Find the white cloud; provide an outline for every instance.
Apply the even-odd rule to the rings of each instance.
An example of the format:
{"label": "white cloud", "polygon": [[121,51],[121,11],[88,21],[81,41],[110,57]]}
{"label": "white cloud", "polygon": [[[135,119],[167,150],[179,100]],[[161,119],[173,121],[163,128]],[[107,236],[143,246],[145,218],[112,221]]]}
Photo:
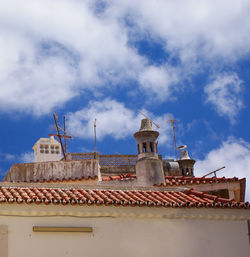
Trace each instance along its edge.
{"label": "white cloud", "polygon": [[111,1],[110,9],[107,15],[125,16],[136,24],[138,28],[137,34],[142,34],[149,33],[152,38],[165,41],[165,47],[173,53],[177,53],[183,62],[190,61],[197,57],[202,56],[208,59],[218,56],[233,59],[245,54],[250,50],[250,19],[249,15],[250,9],[250,3],[246,0],[235,1],[231,0],[211,1],[212,0],[198,1],[194,0],[188,1],[183,0],[171,1],[161,0],[157,1],[151,0],[146,1],[140,0],[136,1],[136,5],[133,0],[123,0],[119,1]]}
{"label": "white cloud", "polygon": [[[160,0],[156,2],[152,0],[142,1],[104,1],[103,11],[97,11],[95,5],[99,1],[55,0],[32,0],[20,1],[0,1],[0,112],[14,111],[27,112],[40,115],[50,112],[52,108],[60,106],[83,93],[85,89],[96,91],[96,87],[114,87],[119,84],[125,86],[128,81],[133,80],[139,82],[142,89],[151,89],[157,100],[166,100],[181,84],[179,82],[189,74],[197,72],[194,68],[199,63],[216,58],[235,60],[250,51],[250,15],[250,3],[244,0],[234,1],[225,0],[219,1],[170,1]],[[139,53],[133,42],[145,38],[160,43],[172,58],[181,60],[176,70],[167,61],[159,67],[150,64],[151,60]]]}
{"label": "white cloud", "polygon": [[206,102],[212,105],[220,116],[227,116],[233,123],[236,117],[236,116],[240,110],[243,106],[242,100],[240,98],[240,94],[242,90],[242,81],[239,79],[237,74],[233,73],[234,74],[222,74],[218,75],[216,79],[212,83],[207,85],[204,89],[206,96]]}
{"label": "white cloud", "polygon": [[17,163],[17,162],[21,161],[20,162],[26,163],[30,162],[34,162],[34,152],[32,151],[30,152],[26,152],[18,156],[18,155],[7,153],[0,153],[0,160],[5,162],[9,162],[13,163],[13,161]]}
{"label": "white cloud", "polygon": [[136,79],[136,74],[146,65],[146,60],[138,55],[135,50],[127,45],[128,41],[126,31],[116,20],[111,21],[97,16],[89,6],[87,1],[83,2],[62,0],[48,1],[28,1],[23,2],[15,1],[8,2],[0,1],[0,52],[1,56],[0,65],[0,111],[9,111],[16,110],[30,112],[39,115],[50,112],[52,108],[63,104],[81,93],[83,89],[95,90],[97,86],[103,86],[110,82],[109,84],[125,83],[127,79]]}
{"label": "white cloud", "polygon": [[180,80],[178,72],[178,69],[175,69],[171,67],[168,68],[152,66],[149,66],[141,73],[139,77],[139,81],[144,92],[152,98],[156,98],[158,100],[163,101],[172,94],[172,93],[174,89],[174,85]]}
{"label": "white cloud", "polygon": [[24,163],[29,163],[34,162],[34,153],[32,150],[31,152],[27,152],[23,153],[20,157],[20,161]]}
{"label": "white cloud", "polygon": [[10,161],[14,159],[16,157],[12,154],[5,154],[5,159],[8,161]]}
{"label": "white cloud", "polygon": [[0,160],[3,161],[7,161],[5,162],[11,161],[15,159],[15,155],[7,153],[1,153],[0,151]]}
{"label": "white cloud", "polygon": [[[124,104],[108,98],[101,101],[93,101],[89,103],[88,107],[73,113],[68,114],[68,128],[71,134],[78,137],[83,138],[93,138],[93,129],[94,119],[97,118],[97,137],[101,139],[106,136],[111,136],[117,139],[121,139],[129,136],[133,138],[133,133],[139,130],[140,124],[140,120],[144,118],[138,113],[134,111],[127,108]],[[149,115],[152,119],[160,125],[160,136],[159,143],[165,143],[169,138],[168,134],[170,128],[167,122],[167,115],[162,117],[156,117],[150,114]],[[146,113],[148,113],[146,110],[142,110]]]}
{"label": "white cloud", "polygon": [[101,102],[95,101],[90,102],[88,107],[68,115],[68,127],[71,133],[80,137],[85,138],[89,138],[93,137],[93,127],[94,119],[97,118],[97,134],[100,139],[105,136],[109,135],[117,139],[120,138],[124,138],[130,134],[137,130],[140,119],[134,112],[126,108],[123,104],[111,99],[106,99]]}
{"label": "white cloud", "polygon": [[250,144],[241,139],[232,138],[228,138],[228,140],[224,141],[219,148],[213,150],[208,153],[204,160],[198,160],[195,165],[195,176],[202,176],[209,172],[226,165],[226,168],[218,172],[216,176],[223,177],[221,176],[230,177],[246,178],[246,200],[249,201],[250,199],[249,183],[250,179]]}

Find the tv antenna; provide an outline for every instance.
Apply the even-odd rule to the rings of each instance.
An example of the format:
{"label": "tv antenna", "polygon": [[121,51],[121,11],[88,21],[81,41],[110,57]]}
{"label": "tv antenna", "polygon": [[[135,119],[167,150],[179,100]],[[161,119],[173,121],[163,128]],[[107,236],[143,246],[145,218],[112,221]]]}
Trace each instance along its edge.
{"label": "tv antenna", "polygon": [[139,110],[137,111],[146,118],[150,120],[152,126],[153,123],[157,129],[158,128],[159,130],[160,126],[152,120],[142,112]]}
{"label": "tv antenna", "polygon": [[225,166],[222,167],[217,169],[204,175],[204,176],[201,177],[204,178],[209,175],[214,174],[215,177],[217,177],[217,174],[216,173],[221,170],[225,168]]}
{"label": "tv antenna", "polygon": [[[54,136],[58,137],[61,145],[62,153],[63,151],[64,160],[66,160],[66,140],[67,138],[71,138],[71,136],[67,135],[66,134],[66,128],[65,115],[64,118],[64,127],[62,128],[59,126],[58,121],[58,116],[54,113],[56,112],[53,112],[53,116],[55,124],[57,134],[47,134],[50,136]],[[63,137],[64,139],[64,144],[63,146],[62,139]],[[64,131],[63,132],[63,134],[60,133],[60,130]]]}
{"label": "tv antenna", "polygon": [[178,159],[177,149],[176,144],[176,140],[175,127],[175,123],[180,121],[176,119],[175,119],[169,115],[168,123],[169,121],[172,125],[173,129],[174,143],[175,148],[176,160]]}

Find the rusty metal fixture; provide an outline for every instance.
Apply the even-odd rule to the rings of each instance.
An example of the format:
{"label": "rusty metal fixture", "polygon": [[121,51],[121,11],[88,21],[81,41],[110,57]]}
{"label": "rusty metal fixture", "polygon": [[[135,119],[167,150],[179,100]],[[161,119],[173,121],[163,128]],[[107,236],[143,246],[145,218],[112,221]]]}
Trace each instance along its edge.
{"label": "rusty metal fixture", "polygon": [[80,232],[91,233],[93,232],[93,228],[91,227],[69,227],[59,226],[61,227],[53,226],[33,226],[33,232]]}

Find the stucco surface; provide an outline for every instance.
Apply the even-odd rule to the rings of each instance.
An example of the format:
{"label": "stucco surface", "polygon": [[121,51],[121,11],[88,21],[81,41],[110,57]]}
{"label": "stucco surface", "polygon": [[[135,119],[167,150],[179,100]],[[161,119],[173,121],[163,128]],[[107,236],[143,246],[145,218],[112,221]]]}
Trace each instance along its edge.
{"label": "stucco surface", "polygon": [[98,176],[99,169],[99,165],[97,160],[79,160],[75,161],[57,161],[47,162],[33,163],[17,164],[13,164],[11,168],[5,177],[3,181],[20,182],[40,181],[61,180],[89,178],[94,178]]}
{"label": "stucco surface", "polygon": [[[109,257],[116,256],[125,257],[129,256],[142,257],[162,256],[175,257],[216,257],[221,256],[233,257],[238,256],[245,257],[249,257],[249,248],[247,224],[247,220],[216,220],[216,214],[220,215],[224,213],[228,215],[238,213],[237,215],[247,210],[236,212],[236,210],[216,210],[212,211],[202,210],[169,209],[173,214],[179,212],[186,213],[190,217],[185,219],[181,218],[179,219],[157,218],[157,214],[169,211],[165,209],[156,209],[137,207],[91,207],[87,206],[81,208],[68,206],[63,208],[59,206],[37,206],[36,208],[24,205],[22,217],[14,216],[16,207],[14,204],[3,206],[3,208],[12,209],[13,216],[0,216],[0,223],[8,225],[9,237],[9,257],[16,257],[20,256],[33,257],[42,257],[47,256],[60,257],[64,256],[79,257],[85,256],[90,257],[105,256]],[[32,232],[32,226],[84,226],[93,228],[93,233],[66,233]],[[205,219],[193,219],[191,214],[200,213],[209,215],[213,213],[211,220]],[[68,216],[53,216],[53,209],[58,215],[67,209],[69,211]],[[41,215],[52,215],[49,217],[35,217],[38,209]],[[75,215],[80,215],[81,210],[85,212],[86,216],[72,217]],[[27,210],[31,211],[29,216],[25,217]],[[147,217],[140,217],[140,214],[147,214]]]}
{"label": "stucco surface", "polygon": [[0,257],[8,257],[8,226],[6,225],[0,225]]}

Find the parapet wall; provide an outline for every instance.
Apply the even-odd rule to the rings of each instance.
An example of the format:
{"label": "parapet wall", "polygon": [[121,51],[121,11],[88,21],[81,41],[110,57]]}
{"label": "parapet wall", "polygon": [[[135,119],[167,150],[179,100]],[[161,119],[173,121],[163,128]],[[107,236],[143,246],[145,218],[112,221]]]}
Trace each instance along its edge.
{"label": "parapet wall", "polygon": [[71,180],[80,179],[97,178],[99,173],[99,167],[98,160],[92,160],[63,161],[42,162],[34,163],[14,164],[10,169],[6,175],[3,181],[14,182],[30,182],[57,181],[68,180],[73,179]]}

